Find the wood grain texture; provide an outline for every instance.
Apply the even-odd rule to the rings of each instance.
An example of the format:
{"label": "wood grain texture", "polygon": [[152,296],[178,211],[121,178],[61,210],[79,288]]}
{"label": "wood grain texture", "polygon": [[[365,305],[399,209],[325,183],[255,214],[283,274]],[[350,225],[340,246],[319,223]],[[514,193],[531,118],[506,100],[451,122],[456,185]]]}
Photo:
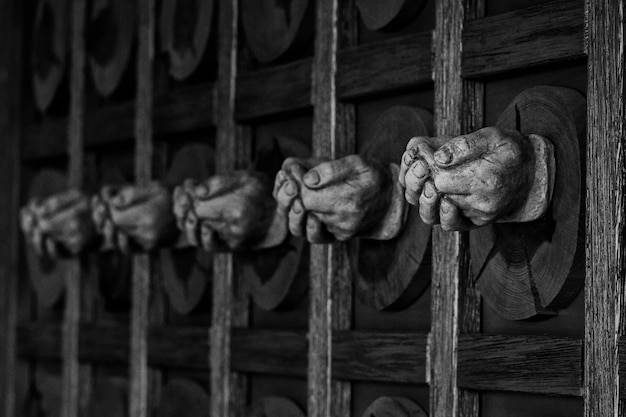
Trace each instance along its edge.
{"label": "wood grain texture", "polygon": [[458,351],[458,364],[459,386],[467,389],[478,390],[523,392],[539,394],[582,396],[582,369],[581,365],[582,341],[573,339],[562,339],[540,336],[523,336],[463,334],[459,336]]}
{"label": "wood grain texture", "polygon": [[586,1],[586,32],[588,36],[588,82],[587,97],[588,103],[587,118],[588,122],[587,145],[587,207],[586,252],[584,376],[585,417],[616,415],[623,408],[618,401],[618,387],[622,384],[618,371],[617,335],[624,334],[625,317],[623,296],[625,288],[624,234],[626,205],[625,184],[625,163],[624,94],[624,1],[604,2]]}
{"label": "wood grain texture", "polygon": [[237,79],[237,87],[235,109],[235,118],[240,121],[248,121],[257,118],[311,108],[311,67],[312,63],[310,57],[290,63],[266,68],[261,70],[241,73]]}
{"label": "wood grain texture", "polygon": [[[463,234],[445,232],[436,226],[433,232],[433,266],[431,290],[432,301],[431,306],[430,368],[429,372],[430,390],[430,416],[435,417],[456,416],[459,410],[459,398],[457,384],[457,358],[456,354],[459,325],[459,283],[465,267],[463,263],[466,238]],[[435,135],[456,135],[461,133],[462,83],[461,74],[461,38],[464,16],[464,8],[462,2],[451,0],[440,0],[436,6],[436,28],[433,41],[434,59],[433,65],[435,106]]]}
{"label": "wood grain texture", "polygon": [[307,350],[308,344],[305,332],[293,331],[282,331],[258,329],[233,328],[231,343],[231,365],[234,371],[243,372],[304,377],[307,371]]}
{"label": "wood grain texture", "polygon": [[512,71],[520,71],[531,67],[584,57],[584,9],[582,0],[573,1],[555,1],[499,15],[468,21],[465,26],[463,34],[462,75],[467,78],[479,78]]}
{"label": "wood grain texture", "polygon": [[[164,135],[214,126],[213,110],[214,102],[214,83],[209,83],[191,87],[187,87],[156,97],[152,117],[154,135]],[[129,102],[107,106],[87,113],[84,128],[85,133],[84,141],[86,146],[98,146],[123,141],[129,141],[133,139],[135,115],[134,104]],[[25,129],[22,150],[23,160],[34,160],[54,157],[66,154],[67,150],[67,124],[64,118],[45,118],[42,123],[30,126]],[[40,145],[46,142],[46,146]]]}
{"label": "wood grain texture", "polygon": [[337,70],[337,93],[340,100],[348,100],[420,86],[432,84],[431,49],[431,33],[424,33],[399,36],[391,39],[357,46],[341,50],[338,55]]}
{"label": "wood grain texture", "polygon": [[[246,326],[248,322],[248,314],[246,303],[235,297],[235,267],[232,254],[219,254],[214,258],[213,271],[213,288],[212,321],[210,333],[211,411],[211,415],[222,416],[243,417],[245,413],[245,404],[241,399],[247,397],[247,382],[244,376],[231,372],[231,326]],[[235,0],[220,2],[219,12],[218,76],[215,116],[217,128],[216,149],[220,149],[220,156],[216,161],[216,174],[223,174],[236,168],[243,158],[242,151],[245,147],[244,131],[235,123],[235,114],[238,38],[239,2]]]}
{"label": "wood grain texture", "polygon": [[[65,295],[62,350],[63,360],[62,415],[68,417],[77,417],[84,413],[89,402],[89,389],[91,382],[91,373],[88,366],[79,366],[79,323],[81,318],[83,287],[84,283],[80,260],[75,259],[70,261],[65,277]],[[87,0],[78,0],[71,3],[71,22],[70,29],[71,51],[70,86],[70,109],[68,127],[68,142],[67,147],[69,156],[68,187],[76,189],[82,189],[84,166],[83,142],[84,136],[85,90],[85,68],[86,56],[85,33]]]}
{"label": "wood grain texture", "polygon": [[[348,330],[351,326],[352,290],[346,244],[329,245],[311,245],[310,294],[308,374],[308,416],[315,417],[349,415],[351,400],[350,386],[347,382],[332,380],[332,335],[334,330]],[[340,6],[338,0],[331,0],[316,3],[315,55],[313,60],[312,101],[314,110],[313,119],[313,155],[335,159],[355,151],[355,111],[353,105],[339,104],[336,92],[337,52],[339,48],[353,45],[356,39],[355,20],[355,7],[353,1],[343,2]]]}
{"label": "wood grain texture", "polygon": [[[140,0],[138,4],[138,42],[137,65],[137,93],[135,103],[134,135],[135,139],[135,179],[138,185],[145,185],[152,179],[153,137],[152,121],[153,111],[153,71],[155,48],[155,0]],[[151,376],[148,367],[148,338],[151,268],[151,260],[148,254],[133,255],[132,301],[131,320],[129,373],[130,377],[129,415],[139,417],[146,417],[150,414]]]}
{"label": "wood grain texture", "polygon": [[389,382],[418,384],[426,382],[426,367],[427,335],[422,334],[358,332],[343,331],[333,334],[332,353],[333,351],[332,366],[333,378],[339,379],[372,382]]}

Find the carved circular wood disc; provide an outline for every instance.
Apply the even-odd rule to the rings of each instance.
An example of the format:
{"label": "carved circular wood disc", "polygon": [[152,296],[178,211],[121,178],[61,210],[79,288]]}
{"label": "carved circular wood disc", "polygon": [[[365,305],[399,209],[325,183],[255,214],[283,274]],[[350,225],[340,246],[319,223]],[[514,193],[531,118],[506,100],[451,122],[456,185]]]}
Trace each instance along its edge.
{"label": "carved circular wood disc", "polygon": [[67,60],[68,26],[68,6],[66,0],[40,0],[36,8],[31,45],[31,69],[35,103],[38,109],[43,112],[49,108],[58,90],[65,73]]}
{"label": "carved circular wood disc", "polygon": [[384,1],[376,0],[356,0],[356,5],[359,10],[361,17],[366,28],[376,31],[386,29],[394,29],[402,26],[410,22],[419,12],[426,2],[426,0],[388,0]]}
{"label": "carved circular wood disc", "polygon": [[409,399],[401,397],[380,397],[372,403],[362,415],[364,417],[427,417],[428,415],[420,406],[413,401]]}
{"label": "carved circular wood disc", "polygon": [[209,417],[210,398],[205,388],[190,379],[177,378],[169,381],[162,390],[160,403],[156,411],[156,417]]}
{"label": "carved circular wood disc", "polygon": [[[291,236],[284,243],[276,247],[253,251],[242,256],[242,274],[243,284],[257,306],[265,310],[288,309],[293,307],[302,300],[308,289],[309,245],[304,238]],[[272,153],[265,154],[263,158],[275,160],[277,156],[281,161],[288,157],[306,157],[310,156],[310,150],[296,139],[285,137],[276,137]],[[271,178],[275,177],[275,172],[265,172]]]}
{"label": "carved circular wood disc", "polygon": [[[49,308],[55,305],[60,299],[65,287],[65,277],[69,270],[71,261],[60,259],[50,259],[46,257],[39,257],[27,243],[25,250],[30,281],[36,293],[39,305],[45,308]],[[29,186],[28,197],[28,201],[32,198],[46,199],[54,194],[67,190],[67,179],[64,173],[50,169],[43,169],[33,178]]]}
{"label": "carved circular wood disc", "polygon": [[276,60],[292,49],[309,40],[313,36],[314,17],[312,0],[242,0],[241,7],[243,26],[248,45],[256,58],[263,63],[267,63]]}
{"label": "carved circular wood disc", "polygon": [[89,407],[89,417],[125,417],[127,414],[127,407],[128,398],[126,393],[128,384],[122,378],[116,377],[106,377],[102,375],[98,376],[94,386]]}
{"label": "carved circular wood disc", "polygon": [[198,66],[205,52],[212,28],[214,4],[214,0],[163,0],[160,21],[161,43],[161,49],[168,54],[170,65],[169,75],[178,80],[183,80],[192,74]]}
{"label": "carved circular wood disc", "polygon": [[[418,210],[411,207],[402,232],[394,239],[385,241],[362,239],[355,240],[351,245],[349,256],[355,276],[357,297],[362,304],[381,310],[386,309],[402,309],[411,304],[431,282],[424,277],[417,277],[420,266],[431,263],[428,249],[430,245],[431,227],[421,221]],[[424,109],[401,106],[395,106],[384,112],[374,124],[370,137],[361,154],[369,159],[375,159],[386,164],[399,162],[410,138],[417,136],[428,136],[432,129],[432,115]],[[398,178],[391,178],[394,185]]]}
{"label": "carved circular wood disc", "polygon": [[572,89],[540,86],[528,89],[518,95],[501,116],[497,123],[497,127],[520,130],[525,136],[533,133],[546,137],[555,147],[556,173],[552,203],[545,217],[536,221],[527,223],[498,223],[477,229],[470,233],[473,274],[478,280],[478,287],[487,302],[503,317],[513,320],[526,319],[567,305],[576,296],[584,281],[584,219],[583,210],[584,200],[583,155],[586,124],[586,100],[580,93]]}
{"label": "carved circular wood disc", "polygon": [[282,397],[265,397],[253,403],[248,417],[305,417],[304,413],[298,405],[288,398]]}
{"label": "carved circular wood disc", "polygon": [[[163,278],[163,283],[173,309],[180,314],[188,314],[201,304],[203,300],[209,300],[211,287],[210,282],[212,275],[212,254],[200,248],[190,247],[188,248],[172,248],[162,249],[159,256]],[[165,180],[166,185],[172,188],[183,183],[185,179],[203,180],[211,176],[214,171],[214,153],[207,145],[193,144],[181,148],[175,155]]]}
{"label": "carved circular wood disc", "polygon": [[129,64],[134,40],[135,24],[135,2],[126,0],[93,0],[90,15],[90,20],[88,24],[89,36],[89,64],[96,89],[102,96],[107,97],[111,95],[120,84],[126,69]]}

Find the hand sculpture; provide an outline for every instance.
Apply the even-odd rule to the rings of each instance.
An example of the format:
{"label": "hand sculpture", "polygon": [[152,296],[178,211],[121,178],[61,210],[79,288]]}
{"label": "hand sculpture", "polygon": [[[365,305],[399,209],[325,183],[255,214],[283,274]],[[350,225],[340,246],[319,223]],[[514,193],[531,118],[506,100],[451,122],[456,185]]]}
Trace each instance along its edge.
{"label": "hand sculpture", "polygon": [[487,127],[469,134],[450,139],[446,137],[436,138],[418,137],[411,139],[402,158],[399,179],[401,185],[405,187],[405,197],[410,204],[418,206],[423,221],[430,224],[440,224],[444,230],[467,230],[494,222],[518,222],[535,220],[544,214],[550,201],[554,174],[554,162],[552,146],[546,139],[533,134],[527,138],[517,131]]}
{"label": "hand sculpture", "polygon": [[75,255],[82,251],[87,244],[95,237],[95,230],[90,218],[89,201],[85,195],[75,189],[51,196],[42,201],[35,199],[31,200],[21,211],[21,227],[30,245],[39,256],[46,256],[50,258],[55,258],[59,256],[59,250],[66,251],[71,255]]}
{"label": "hand sculpture", "polygon": [[110,249],[117,247],[125,253],[129,250],[129,241],[135,242],[144,250],[152,250],[159,244],[175,236],[176,232],[175,219],[171,209],[172,205],[171,195],[168,189],[159,183],[153,182],[146,186],[124,186],[117,190],[110,187],[103,187],[101,193],[92,199],[92,216],[98,230],[104,237],[104,249]]}
{"label": "hand sculpture", "polygon": [[366,160],[358,155],[351,155],[346,157],[332,161],[316,159],[302,159],[288,158],[283,164],[282,170],[277,174],[274,189],[274,195],[278,203],[278,210],[283,212],[289,219],[289,228],[292,234],[299,236],[306,235],[308,240],[313,243],[324,243],[334,240],[344,241],[355,236],[370,237],[376,239],[389,239],[395,236],[404,215],[403,205],[393,204],[393,173],[382,164]]}
{"label": "hand sculpture", "polygon": [[201,244],[207,251],[222,250],[248,250],[276,246],[284,240],[287,234],[286,220],[275,213],[276,204],[272,197],[267,179],[261,174],[243,171],[239,171],[229,176],[214,176],[198,184],[188,181],[175,189],[174,211],[176,215],[178,226],[185,234],[188,242],[193,245]]}

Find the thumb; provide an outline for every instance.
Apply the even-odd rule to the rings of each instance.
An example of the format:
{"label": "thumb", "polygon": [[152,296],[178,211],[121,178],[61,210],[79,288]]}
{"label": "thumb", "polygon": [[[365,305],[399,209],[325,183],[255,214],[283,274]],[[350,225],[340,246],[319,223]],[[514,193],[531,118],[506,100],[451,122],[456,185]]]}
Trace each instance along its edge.
{"label": "thumb", "polygon": [[450,140],[439,148],[433,155],[436,165],[442,168],[449,168],[477,158],[490,150],[490,137],[482,135],[479,130],[469,134],[456,137]]}
{"label": "thumb", "polygon": [[310,170],[304,175],[303,180],[304,184],[309,188],[316,189],[324,187],[342,180],[352,174],[355,162],[353,159],[359,157],[355,155],[352,155],[347,157],[326,162],[321,163]]}

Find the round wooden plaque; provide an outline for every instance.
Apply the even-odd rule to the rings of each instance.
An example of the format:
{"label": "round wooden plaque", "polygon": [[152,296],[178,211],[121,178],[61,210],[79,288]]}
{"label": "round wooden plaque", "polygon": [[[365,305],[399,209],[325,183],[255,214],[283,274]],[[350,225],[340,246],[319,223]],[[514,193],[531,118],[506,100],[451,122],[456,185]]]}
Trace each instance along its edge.
{"label": "round wooden plaque", "polygon": [[519,94],[503,113],[497,123],[498,127],[518,130],[527,135],[533,133],[545,137],[553,144],[556,162],[556,174],[552,203],[545,217],[536,221],[527,223],[497,223],[471,231],[470,240],[473,272],[480,292],[491,307],[502,316],[511,320],[524,319],[543,314],[554,314],[554,309],[566,306],[578,293],[584,281],[584,198],[583,167],[586,131],[586,100],[579,92],[566,88],[540,86],[531,88]]}
{"label": "round wooden plaque", "polygon": [[304,413],[298,405],[288,398],[282,397],[265,397],[253,403],[248,417],[305,417]]}
{"label": "round wooden plaque", "polygon": [[[277,247],[253,251],[242,255],[242,274],[243,284],[254,301],[262,310],[282,310],[295,307],[305,295],[308,288],[309,246],[305,239],[300,237],[290,236],[287,241]],[[282,162],[286,157],[297,157],[304,158],[310,156],[310,150],[299,141],[288,137],[275,137],[273,150],[263,153],[263,159],[274,161],[278,159]],[[271,167],[271,163],[264,166],[269,172],[263,172],[273,179],[276,173]],[[257,165],[264,165],[260,160]]]}
{"label": "round wooden plaque", "polygon": [[[49,308],[55,305],[60,299],[64,291],[65,283],[65,277],[69,270],[71,260],[53,259],[38,256],[27,243],[25,249],[28,269],[31,283],[36,293],[39,305],[45,308]],[[31,181],[28,192],[28,201],[32,198],[46,199],[54,194],[67,190],[67,180],[65,174],[55,170],[49,169],[42,169]]]}
{"label": "round wooden plaque", "polygon": [[128,388],[126,381],[118,377],[110,377],[98,376],[93,390],[89,407],[89,417],[123,417],[127,416],[127,407],[128,398],[126,393]]}
{"label": "round wooden plaque", "polygon": [[429,415],[416,403],[409,399],[401,397],[380,397],[372,403],[362,415],[364,417],[426,417]]}
{"label": "round wooden plaque", "polygon": [[134,40],[135,24],[135,2],[126,0],[93,0],[90,14],[89,29],[89,64],[96,90],[104,97],[110,96],[120,84],[125,71],[129,64]]}
{"label": "round wooden plaque", "polygon": [[210,398],[206,390],[197,383],[191,380],[182,378],[177,378],[169,381],[162,390],[160,403],[156,411],[156,417],[209,417]]}
{"label": "round wooden plaque", "polygon": [[214,0],[163,0],[160,21],[161,43],[161,49],[168,55],[170,63],[169,75],[178,80],[183,80],[192,74],[200,63],[205,52],[212,28],[214,5]]}
{"label": "round wooden plaque", "polygon": [[359,11],[365,27],[375,31],[387,29],[396,29],[410,22],[420,11],[426,2],[426,0],[388,0],[384,1],[376,0],[356,0],[356,5]]}
{"label": "round wooden plaque", "polygon": [[[185,248],[172,248],[162,249],[159,256],[163,278],[163,283],[173,309],[180,314],[189,314],[202,305],[204,300],[210,300],[211,285],[209,285],[212,275],[212,254],[200,248],[191,247]],[[168,173],[164,182],[171,188],[182,183],[189,178],[200,181],[210,177],[214,171],[214,153],[207,145],[193,144],[181,148],[174,156]]]}
{"label": "round wooden plaque", "polygon": [[66,0],[40,0],[36,8],[31,45],[31,69],[35,103],[37,108],[43,112],[47,110],[53,102],[66,71],[68,34],[68,5]]}
{"label": "round wooden plaque", "polygon": [[[362,304],[381,310],[387,309],[394,310],[406,308],[421,294],[430,283],[429,274],[417,274],[421,267],[430,267],[430,247],[431,227],[421,221],[418,210],[410,207],[407,221],[400,235],[393,239],[385,241],[366,239],[357,239],[351,243],[349,255],[355,277],[357,297]],[[368,159],[377,160],[385,164],[399,162],[410,138],[417,136],[429,136],[432,129],[432,116],[427,110],[403,106],[396,106],[387,110],[377,119],[361,154]],[[391,178],[394,185],[398,178]]]}
{"label": "round wooden plaque", "polygon": [[301,45],[312,38],[314,26],[314,14],[313,1],[309,0],[242,0],[241,7],[243,26],[248,44],[254,56],[262,63],[266,63],[276,60],[291,50]]}

